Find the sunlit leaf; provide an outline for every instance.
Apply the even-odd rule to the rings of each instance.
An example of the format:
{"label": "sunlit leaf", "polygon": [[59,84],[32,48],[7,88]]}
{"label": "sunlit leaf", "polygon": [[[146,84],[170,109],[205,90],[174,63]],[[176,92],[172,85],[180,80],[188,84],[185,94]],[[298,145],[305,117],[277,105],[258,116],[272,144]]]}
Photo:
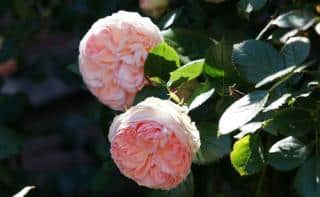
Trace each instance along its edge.
{"label": "sunlit leaf", "polygon": [[185,81],[189,81],[194,79],[201,75],[203,70],[204,60],[203,59],[199,60],[193,61],[185,65],[170,73],[170,78],[167,84],[169,87],[172,86],[176,86],[181,83]]}
{"label": "sunlit leaf", "polygon": [[189,110],[190,111],[198,107],[208,100],[214,93],[214,90],[216,89],[212,89],[206,92],[202,93],[195,98],[191,103],[188,108]]}
{"label": "sunlit leaf", "polygon": [[262,143],[260,137],[257,135],[248,135],[243,138],[235,142],[233,149],[230,155],[231,162],[233,166],[236,170],[241,176],[246,175],[251,175],[257,173],[264,165],[264,160]]}
{"label": "sunlit leaf", "polygon": [[219,121],[219,134],[222,135],[230,133],[244,125],[255,117],[262,110],[268,99],[269,95],[267,91],[255,91],[243,97],[235,102],[224,112]]}
{"label": "sunlit leaf", "polygon": [[240,127],[240,130],[241,132],[234,136],[234,138],[239,139],[240,139],[249,134],[253,134],[254,133],[263,127],[263,122],[250,122],[250,123],[243,125],[245,126]]}
{"label": "sunlit leaf", "polygon": [[169,45],[164,42],[163,42],[153,48],[149,53],[144,66],[144,71],[146,76],[149,77],[158,77],[166,81],[169,79],[169,73],[181,65],[180,64],[179,57],[175,50],[169,46]]}
{"label": "sunlit leaf", "polygon": [[295,10],[283,14],[279,16],[272,21],[272,24],[276,25],[282,28],[296,28],[300,29],[312,21],[313,17],[313,15],[308,12],[299,10]]}
{"label": "sunlit leaf", "polygon": [[25,197],[31,190],[35,188],[35,186],[27,186],[25,187],[20,191],[16,194],[12,196],[15,197]]}

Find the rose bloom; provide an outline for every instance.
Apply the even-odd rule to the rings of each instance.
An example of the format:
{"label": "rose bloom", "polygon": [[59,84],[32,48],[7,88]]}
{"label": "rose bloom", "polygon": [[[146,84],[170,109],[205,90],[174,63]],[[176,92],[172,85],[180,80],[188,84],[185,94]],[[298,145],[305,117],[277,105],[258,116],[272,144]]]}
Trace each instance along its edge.
{"label": "rose bloom", "polygon": [[200,142],[199,133],[196,127],[187,114],[185,108],[179,106],[168,100],[163,100],[152,97],[147,99],[115,118],[110,128],[108,137],[111,144],[111,156],[122,173],[129,178],[132,179],[140,185],[155,189],[159,189],[168,190],[174,188],[182,182],[190,172],[193,156],[200,147]]}
{"label": "rose bloom", "polygon": [[154,18],[158,18],[159,17],[165,12],[167,8],[169,3],[168,0],[141,0],[139,1],[140,9],[141,9],[143,13]]}
{"label": "rose bloom", "polygon": [[17,65],[15,60],[14,59],[10,59],[4,62],[0,63],[0,77],[6,77],[11,75],[15,72],[17,71]]}
{"label": "rose bloom", "polygon": [[119,12],[101,19],[94,23],[91,28],[80,42],[79,67],[84,81],[90,91],[104,104],[115,110],[122,110],[131,106],[136,94],[147,82],[144,76],[144,64],[149,51],[156,45],[163,41],[158,27],[152,23],[150,19],[145,17],[141,17],[138,13],[122,11]]}

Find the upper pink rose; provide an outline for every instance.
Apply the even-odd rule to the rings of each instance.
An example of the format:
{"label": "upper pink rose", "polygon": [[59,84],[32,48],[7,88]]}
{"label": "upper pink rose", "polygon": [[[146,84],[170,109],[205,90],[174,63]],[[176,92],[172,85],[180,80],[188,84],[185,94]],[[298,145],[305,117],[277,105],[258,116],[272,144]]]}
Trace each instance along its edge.
{"label": "upper pink rose", "polygon": [[113,159],[120,170],[124,175],[138,183],[140,185],[155,189],[161,189],[168,190],[174,188],[184,180],[189,173],[192,162],[193,156],[200,147],[200,142],[199,133],[196,127],[187,114],[186,109],[179,106],[167,100],[162,100],[151,97],[140,103],[119,116],[115,117],[109,131],[109,140],[111,143],[111,154]]}
{"label": "upper pink rose", "polygon": [[156,18],[160,16],[165,12],[167,8],[169,3],[168,0],[141,0],[139,1],[141,10],[147,15],[152,17]]}
{"label": "upper pink rose", "polygon": [[142,17],[137,13],[133,12],[119,11],[119,12],[96,21],[80,42],[79,53],[79,67],[84,81],[91,92],[102,102],[115,110],[123,110],[132,105],[136,93],[146,84],[146,80],[144,76],[144,64],[149,51],[156,45],[162,41],[159,28],[151,22],[150,18]]}

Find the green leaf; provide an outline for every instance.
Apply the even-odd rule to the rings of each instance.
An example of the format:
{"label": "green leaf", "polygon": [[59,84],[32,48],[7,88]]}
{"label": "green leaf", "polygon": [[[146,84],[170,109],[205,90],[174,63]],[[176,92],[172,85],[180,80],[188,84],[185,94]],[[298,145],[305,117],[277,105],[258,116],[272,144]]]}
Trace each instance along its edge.
{"label": "green leaf", "polygon": [[287,67],[292,66],[297,66],[301,64],[305,61],[309,54],[311,46],[310,45],[310,41],[308,38],[304,37],[292,37],[286,42],[281,51],[281,53],[284,57],[285,62]]}
{"label": "green leaf", "polygon": [[266,112],[279,109],[280,107],[284,105],[291,96],[291,94],[287,93],[283,95],[277,99],[269,105],[266,107],[265,108],[263,111],[264,112]]}
{"label": "green leaf", "polygon": [[234,144],[233,149],[230,155],[232,165],[241,176],[246,175],[251,175],[256,173],[261,170],[264,164],[264,160],[262,143],[260,137],[257,135],[248,135],[243,138],[239,140]]}
{"label": "green leaf", "polygon": [[27,186],[25,187],[17,193],[14,195],[12,196],[15,197],[25,197],[31,190],[35,189],[35,186]]}
{"label": "green leaf", "polygon": [[203,70],[204,60],[202,59],[200,60],[193,61],[185,65],[170,73],[170,78],[167,85],[169,86],[167,87],[176,86],[180,84],[185,81],[189,81],[194,79],[201,75]]}
{"label": "green leaf", "polygon": [[262,8],[266,5],[267,1],[268,0],[240,0],[238,4],[238,7],[240,11],[243,11],[247,13],[251,13],[251,12],[260,10]]}
{"label": "green leaf", "polygon": [[207,164],[216,161],[221,158],[228,154],[231,150],[231,140],[229,135],[220,136],[218,139],[217,134],[217,125],[210,122],[200,122],[197,126],[200,132],[201,146],[194,159],[194,163],[199,164]]}
{"label": "green leaf", "polygon": [[253,134],[254,133],[263,127],[263,122],[251,122],[247,124],[246,124],[240,128],[240,130],[241,132],[234,136],[234,138],[239,139],[240,139],[249,134]]}
{"label": "green leaf", "polygon": [[[291,84],[293,83],[294,84],[296,80],[299,80],[299,76],[298,78],[295,78],[291,75],[289,77],[289,74],[295,73],[299,73],[303,71],[303,70],[307,68],[315,62],[309,62],[300,66],[291,66],[287,68],[282,69],[266,77],[255,85],[255,88],[259,88],[267,84],[276,80],[287,76],[287,78],[284,82],[288,83],[287,85],[291,83]],[[283,85],[285,85],[284,83],[280,84]],[[291,77],[292,77],[294,78],[290,78]]]}
{"label": "green leaf", "polygon": [[163,99],[167,99],[169,98],[168,93],[166,89],[162,87],[158,87],[149,86],[145,87],[140,91],[137,94],[134,101],[134,105],[135,105],[141,102],[147,98],[150,97],[155,97]]}
{"label": "green leaf", "polygon": [[305,25],[307,25],[312,20],[314,16],[309,12],[300,10],[294,10],[281,15],[272,21],[272,24],[282,28],[294,28],[303,29]]}
{"label": "green leaf", "polygon": [[163,42],[153,48],[149,53],[144,66],[144,71],[146,76],[151,78],[152,77],[158,77],[166,82],[169,78],[169,73],[174,70],[178,67],[180,66],[179,57],[175,50],[169,46],[169,45],[164,42]]}
{"label": "green leaf", "polygon": [[11,129],[1,126],[0,127],[0,159],[5,159],[10,157],[18,153],[21,149],[21,142],[20,140]]}
{"label": "green leaf", "polygon": [[237,81],[240,81],[237,79],[238,75],[236,72],[232,63],[232,45],[231,43],[224,40],[222,40],[222,41],[214,43],[215,44],[211,45],[207,51],[205,58],[204,73],[205,73],[211,77],[212,84],[215,89],[221,94],[226,91],[227,87],[234,84],[236,80]]}
{"label": "green leaf", "polygon": [[210,89],[210,90],[200,94],[192,101],[188,108],[189,112],[190,111],[200,106],[208,100],[214,93],[215,89],[213,88],[214,89]]}
{"label": "green leaf", "polygon": [[296,66],[290,66],[292,67],[282,69],[278,71],[267,76],[256,84],[255,87],[255,88],[259,88],[269,83],[274,81],[287,75],[293,72],[296,68]]}
{"label": "green leaf", "polygon": [[297,139],[293,137],[289,137],[285,138],[277,142],[270,148],[267,156],[268,158],[268,163],[273,167],[279,170],[291,170],[299,166],[304,162],[308,155],[309,151],[309,150],[306,145],[305,145]]}
{"label": "green leaf", "polygon": [[267,91],[260,91],[258,90],[246,95],[232,104],[228,109],[224,112],[219,121],[219,134],[222,135],[230,133],[235,130],[246,124],[246,123],[250,121],[261,111],[262,111],[268,99],[269,95]]}
{"label": "green leaf", "polygon": [[162,32],[164,38],[167,43],[171,46],[181,55],[180,57],[184,63],[188,63],[189,61],[198,59],[202,58],[208,48],[212,43],[208,37],[208,36],[197,32],[186,29],[181,28],[177,28],[175,29],[170,29],[163,31]]}
{"label": "green leaf", "polygon": [[267,129],[270,129],[274,133],[278,133],[287,136],[302,136],[314,128],[315,124],[312,119],[311,114],[306,110],[298,108],[288,108],[277,113],[267,126]]}
{"label": "green leaf", "polygon": [[320,161],[319,157],[314,156],[310,159],[304,163],[304,164],[298,171],[294,180],[294,186],[299,195],[303,197],[318,197],[320,193]]}
{"label": "green leaf", "polygon": [[194,181],[192,172],[190,172],[186,179],[179,185],[175,188],[171,190],[167,191],[163,190],[156,190],[152,192],[147,196],[150,197],[193,197],[194,193]]}
{"label": "green leaf", "polygon": [[262,41],[256,40],[248,40],[241,43],[234,45],[233,50],[232,58],[238,69],[241,75],[243,75],[248,81],[253,83],[257,83],[268,76],[284,68],[284,63],[282,58],[275,48],[268,44]]}

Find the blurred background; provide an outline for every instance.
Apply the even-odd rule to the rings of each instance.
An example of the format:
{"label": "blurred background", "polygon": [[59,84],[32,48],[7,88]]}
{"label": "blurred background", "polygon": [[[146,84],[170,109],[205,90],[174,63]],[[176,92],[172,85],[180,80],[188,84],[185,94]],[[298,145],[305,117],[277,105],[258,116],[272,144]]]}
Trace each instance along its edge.
{"label": "blurred background", "polygon": [[[101,104],[85,89],[77,70],[78,45],[82,37],[90,27],[97,19],[111,14],[121,9],[141,12],[138,0],[0,0],[0,189],[0,196],[10,196],[29,184],[37,187],[29,196],[111,196],[161,196],[156,193],[137,185],[120,174],[109,155],[109,145],[106,137],[109,124],[115,114]],[[183,27],[189,31],[196,29],[206,36],[204,45],[208,47],[207,36],[221,37],[234,41],[246,38],[256,34],[268,21],[272,13],[279,8],[286,8],[289,1],[277,0],[268,2],[267,8],[259,12],[252,14],[250,20],[245,16],[240,17],[236,5],[236,1],[231,0],[220,4],[213,4],[198,0],[172,0],[169,7],[165,9],[163,15],[152,20],[162,29],[170,27]],[[227,157],[218,162],[207,166],[193,166],[193,172],[196,196],[250,196],[256,177],[239,177],[233,170]],[[274,177],[275,182],[268,183],[275,191],[273,196],[283,196],[291,192],[284,189],[278,191],[278,183],[293,175],[284,172],[280,177]],[[205,50],[194,49],[186,52],[191,60],[204,55]],[[174,21],[170,22],[174,13]]]}

